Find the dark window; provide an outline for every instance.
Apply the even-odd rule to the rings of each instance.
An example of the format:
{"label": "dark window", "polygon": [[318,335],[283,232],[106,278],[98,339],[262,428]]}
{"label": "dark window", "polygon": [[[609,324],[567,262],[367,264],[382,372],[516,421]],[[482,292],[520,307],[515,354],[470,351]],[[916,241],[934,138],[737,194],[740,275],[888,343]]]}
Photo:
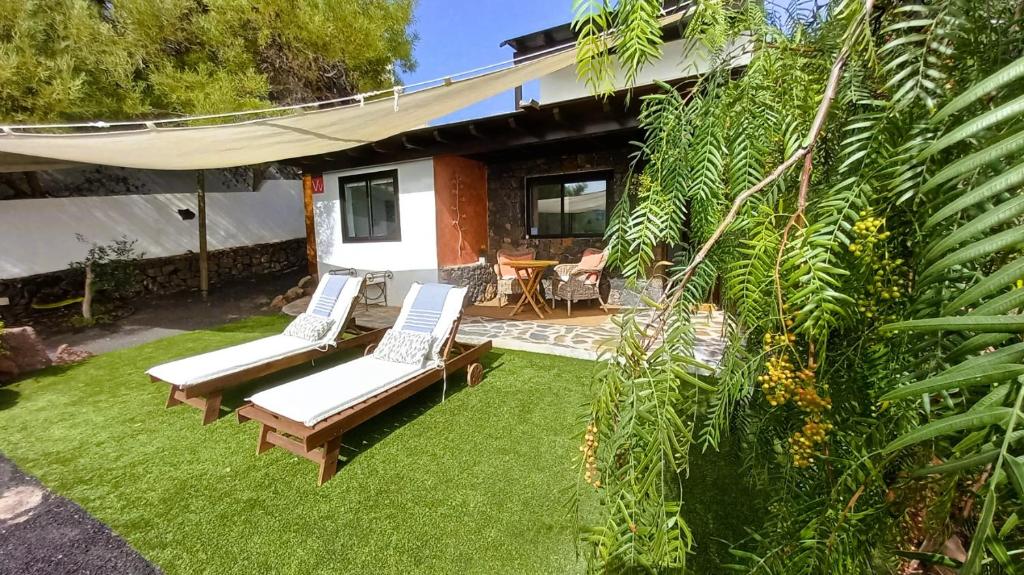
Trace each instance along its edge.
{"label": "dark window", "polygon": [[395,170],[343,177],[339,178],[339,185],[343,234],[345,242],[369,242],[400,241],[398,174]]}
{"label": "dark window", "polygon": [[536,238],[580,237],[603,237],[606,227],[608,202],[612,179],[611,172],[590,172],[526,178],[527,199],[526,214],[528,236]]}

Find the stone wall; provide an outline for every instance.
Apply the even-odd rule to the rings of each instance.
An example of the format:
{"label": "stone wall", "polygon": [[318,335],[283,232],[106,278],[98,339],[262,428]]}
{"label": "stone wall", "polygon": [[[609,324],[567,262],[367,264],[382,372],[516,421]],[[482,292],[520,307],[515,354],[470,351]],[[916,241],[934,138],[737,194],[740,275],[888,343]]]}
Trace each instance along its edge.
{"label": "stone wall", "polygon": [[[211,287],[235,279],[251,278],[267,274],[290,271],[306,265],[305,237],[292,240],[219,250],[209,252],[209,276]],[[33,309],[32,303],[54,303],[82,296],[83,279],[81,270],[62,270],[54,272],[19,278],[0,280],[0,298],[9,297],[9,305],[0,307],[0,316],[10,326],[38,316],[61,311]],[[139,264],[139,295],[154,294],[167,294],[199,288],[199,267],[198,254],[192,252],[180,255],[142,260]]]}
{"label": "stone wall", "polygon": [[493,161],[488,162],[488,206],[489,227],[488,260],[494,262],[498,248],[530,247],[536,250],[538,259],[551,259],[565,262],[578,261],[584,249],[591,247],[603,247],[603,240],[599,238],[530,239],[526,238],[525,206],[526,193],[525,184],[526,177],[597,170],[613,170],[612,194],[613,203],[623,196],[629,165],[629,154],[636,150],[627,144],[618,147],[592,152],[557,155],[546,155],[525,160]]}
{"label": "stone wall", "polygon": [[466,299],[467,303],[479,303],[493,299],[496,294],[497,280],[491,263],[473,263],[464,265],[446,267],[439,269],[439,277],[441,282],[458,286],[469,288]]}

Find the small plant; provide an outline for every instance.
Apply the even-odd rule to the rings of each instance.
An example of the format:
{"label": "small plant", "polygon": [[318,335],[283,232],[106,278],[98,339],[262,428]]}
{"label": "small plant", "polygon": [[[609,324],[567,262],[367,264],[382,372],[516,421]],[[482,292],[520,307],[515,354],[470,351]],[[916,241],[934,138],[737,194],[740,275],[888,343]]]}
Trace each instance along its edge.
{"label": "small plant", "polygon": [[145,255],[135,249],[138,240],[124,236],[107,244],[98,244],[90,241],[80,234],[76,234],[77,241],[92,244],[84,259],[70,264],[71,269],[84,269],[84,294],[82,302],[82,325],[92,325],[96,319],[93,313],[93,300],[97,292],[104,292],[108,297],[115,298],[133,294],[137,289],[137,262]]}

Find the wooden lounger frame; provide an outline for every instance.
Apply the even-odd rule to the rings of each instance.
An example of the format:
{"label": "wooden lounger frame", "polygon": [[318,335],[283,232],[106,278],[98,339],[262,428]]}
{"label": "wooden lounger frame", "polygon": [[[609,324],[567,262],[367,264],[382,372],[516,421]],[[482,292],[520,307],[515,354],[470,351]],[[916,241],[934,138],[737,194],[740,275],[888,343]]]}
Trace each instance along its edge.
{"label": "wooden lounger frame", "polygon": [[330,355],[338,351],[374,344],[382,338],[387,328],[373,329],[357,325],[354,319],[349,319],[344,330],[340,333],[334,346],[327,346],[326,349],[317,348],[279,358],[205,381],[196,385],[186,386],[176,385],[151,375],[151,381],[170,384],[170,392],[166,404],[167,408],[183,404],[197,408],[203,412],[202,424],[207,425],[219,418],[223,390],[239,386],[254,379]]}
{"label": "wooden lounger frame", "polygon": [[303,423],[279,415],[251,403],[245,405],[236,412],[240,424],[252,419],[261,424],[257,445],[257,454],[261,454],[277,446],[319,464],[318,485],[322,485],[336,474],[343,434],[380,413],[431,385],[441,381],[444,375],[466,368],[468,385],[475,386],[482,380],[483,368],[477,361],[492,348],[490,340],[474,346],[458,343],[455,339],[461,317],[456,322],[444,349],[445,364],[443,368],[439,367],[415,376],[380,393],[342,411],[310,427]]}

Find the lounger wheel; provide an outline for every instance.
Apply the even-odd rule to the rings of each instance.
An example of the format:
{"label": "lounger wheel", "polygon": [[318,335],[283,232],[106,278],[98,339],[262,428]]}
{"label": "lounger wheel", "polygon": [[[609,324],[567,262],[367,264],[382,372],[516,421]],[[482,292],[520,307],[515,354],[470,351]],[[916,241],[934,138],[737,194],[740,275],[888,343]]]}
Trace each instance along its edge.
{"label": "lounger wheel", "polygon": [[479,363],[471,363],[467,369],[467,382],[470,387],[474,387],[482,381],[483,373],[483,366]]}
{"label": "lounger wheel", "polygon": [[368,345],[367,346],[364,351],[364,357],[366,356],[370,356],[374,351],[377,345],[376,343],[372,343]]}

